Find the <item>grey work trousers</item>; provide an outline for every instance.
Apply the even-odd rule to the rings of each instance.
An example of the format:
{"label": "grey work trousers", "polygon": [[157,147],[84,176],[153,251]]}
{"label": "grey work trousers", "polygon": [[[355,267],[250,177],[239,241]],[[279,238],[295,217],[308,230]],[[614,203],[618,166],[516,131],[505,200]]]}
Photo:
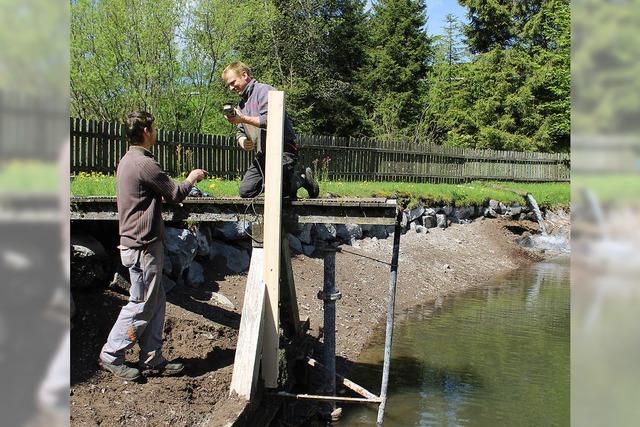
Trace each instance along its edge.
{"label": "grey work trousers", "polygon": [[[264,192],[264,183],[265,157],[264,153],[256,153],[256,154],[250,166],[246,172],[240,184],[239,191],[240,198],[251,198],[256,197]],[[292,179],[294,175],[295,166],[297,162],[297,155],[289,152],[283,152],[282,161],[283,166],[282,187],[283,197],[288,196],[299,188],[292,184]]]}
{"label": "grey work trousers", "polygon": [[151,367],[161,363],[164,359],[161,353],[166,301],[165,292],[161,282],[162,278],[164,250],[162,241],[158,240],[153,242],[142,248],[130,249],[121,249],[121,256],[122,264],[129,269],[131,282],[129,302],[122,308],[116,321],[101,352],[100,357],[105,363],[120,364],[124,362],[125,351],[130,348],[137,342],[140,347],[139,361]]}

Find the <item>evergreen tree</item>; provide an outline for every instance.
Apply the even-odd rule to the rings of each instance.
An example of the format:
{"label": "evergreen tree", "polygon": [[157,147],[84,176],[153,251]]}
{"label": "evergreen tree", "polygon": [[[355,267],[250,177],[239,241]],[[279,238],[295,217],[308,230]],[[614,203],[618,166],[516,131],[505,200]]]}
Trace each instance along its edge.
{"label": "evergreen tree", "polygon": [[465,30],[472,51],[478,52],[470,63],[459,65],[457,80],[445,84],[441,81],[433,83],[429,91],[427,127],[435,138],[440,138],[446,144],[498,149],[546,151],[565,151],[569,149],[570,122],[570,14],[568,0],[531,1],[515,2],[499,0],[463,0],[469,8],[470,23]]}
{"label": "evergreen tree", "polygon": [[424,0],[380,0],[373,3],[372,16],[370,20],[370,38],[367,50],[367,61],[360,78],[361,83],[367,90],[365,101],[371,129],[375,137],[388,138],[406,137],[413,126],[417,123],[421,110],[420,94],[424,87],[424,82],[428,69],[428,62],[432,54],[432,41],[425,32],[426,19]]}
{"label": "evergreen tree", "polygon": [[354,134],[361,125],[361,115],[358,111],[358,96],[354,89],[353,73],[362,66],[364,42],[366,38],[364,23],[364,2],[360,0],[303,0],[299,2],[274,0],[276,15],[268,31],[251,35],[245,45],[240,47],[239,56],[249,62],[258,78],[287,92],[288,109],[292,117],[296,131],[307,133],[347,135]]}

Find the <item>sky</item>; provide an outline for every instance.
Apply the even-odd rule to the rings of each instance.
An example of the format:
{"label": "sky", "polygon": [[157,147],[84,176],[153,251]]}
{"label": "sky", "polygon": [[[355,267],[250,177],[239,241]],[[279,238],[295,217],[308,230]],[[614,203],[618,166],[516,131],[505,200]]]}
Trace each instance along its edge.
{"label": "sky", "polygon": [[[427,30],[430,35],[439,35],[443,33],[443,28],[445,21],[445,16],[450,13],[456,15],[461,22],[466,22],[466,9],[460,5],[456,0],[425,0],[427,7],[427,14],[428,18],[427,25]],[[371,0],[367,0],[366,8],[369,9],[371,6]]]}
{"label": "sky", "polygon": [[466,8],[460,6],[456,0],[426,0],[428,21],[427,22],[427,29],[429,34],[438,35],[442,34],[445,21],[445,16],[450,13],[454,14],[461,22],[467,22],[466,13]]}

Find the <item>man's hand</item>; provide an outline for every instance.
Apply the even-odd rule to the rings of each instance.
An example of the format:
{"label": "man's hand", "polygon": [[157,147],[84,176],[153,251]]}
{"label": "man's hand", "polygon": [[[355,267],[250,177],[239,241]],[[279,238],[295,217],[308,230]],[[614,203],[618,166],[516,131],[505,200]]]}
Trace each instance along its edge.
{"label": "man's hand", "polygon": [[229,122],[235,125],[241,124],[246,122],[245,120],[246,116],[245,115],[241,113],[239,109],[235,108],[235,115],[231,116],[225,115],[224,116]]}
{"label": "man's hand", "polygon": [[238,143],[241,148],[246,151],[250,151],[253,150],[254,146],[254,142],[250,139],[244,136],[243,136],[239,138],[238,139]]}
{"label": "man's hand", "polygon": [[224,115],[227,121],[235,125],[243,124],[247,124],[256,127],[260,127],[260,116],[248,116],[244,114],[238,109],[236,107],[235,112],[236,114],[233,116]]}
{"label": "man's hand", "polygon": [[199,182],[204,179],[208,172],[202,169],[195,169],[191,171],[186,179],[188,181],[193,185],[198,182]]}

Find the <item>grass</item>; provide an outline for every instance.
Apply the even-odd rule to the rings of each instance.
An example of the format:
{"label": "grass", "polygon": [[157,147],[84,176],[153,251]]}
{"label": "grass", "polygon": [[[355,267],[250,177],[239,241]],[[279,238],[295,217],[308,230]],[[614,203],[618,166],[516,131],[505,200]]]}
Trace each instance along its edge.
{"label": "grass", "polygon": [[45,162],[25,160],[14,160],[9,162],[0,164],[0,194],[10,194],[14,193],[25,194],[54,194],[58,191],[60,174],[57,163],[52,162]]}
{"label": "grass", "polygon": [[[458,206],[469,205],[482,205],[492,198],[507,204],[514,202],[524,203],[523,197],[517,193],[532,193],[539,205],[551,208],[568,207],[570,200],[570,183],[532,183],[490,182],[480,181],[462,184],[445,184],[378,182],[337,182],[320,182],[321,196],[329,194],[339,197],[375,197],[398,198],[402,204],[410,207],[419,203],[427,205],[453,204]],[[115,177],[98,174],[80,174],[72,178],[71,193],[76,196],[115,196]],[[230,181],[216,178],[204,180],[198,184],[199,189],[213,197],[233,197],[238,195],[239,180]],[[301,189],[299,193],[299,197],[306,197],[306,191]]]}

